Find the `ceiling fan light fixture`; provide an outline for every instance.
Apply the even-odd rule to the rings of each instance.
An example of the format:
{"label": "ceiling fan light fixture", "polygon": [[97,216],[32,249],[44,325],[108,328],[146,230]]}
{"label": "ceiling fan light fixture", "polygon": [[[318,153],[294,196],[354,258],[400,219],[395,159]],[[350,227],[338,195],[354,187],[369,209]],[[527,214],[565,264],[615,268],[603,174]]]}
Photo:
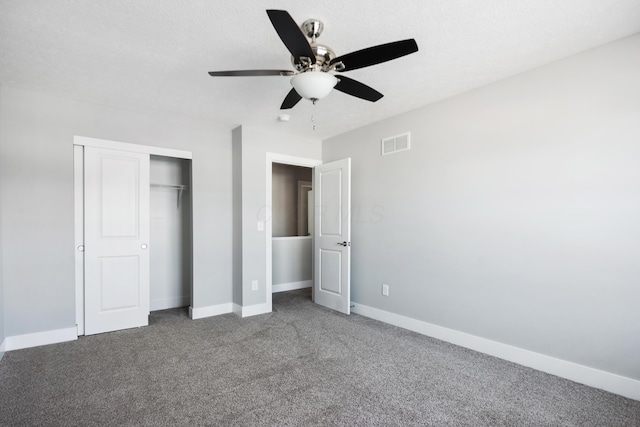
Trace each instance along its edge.
{"label": "ceiling fan light fixture", "polygon": [[321,99],[327,96],[338,83],[338,79],[333,75],[325,72],[317,71],[309,71],[293,76],[291,79],[291,84],[297,93],[303,98],[314,101]]}
{"label": "ceiling fan light fixture", "polygon": [[386,62],[419,51],[415,39],[409,39],[373,46],[339,56],[328,46],[316,42],[323,29],[323,23],[317,19],[306,20],[300,28],[286,10],[268,9],[267,14],[278,35],[291,54],[291,62],[296,71],[263,69],[222,71],[212,71],[208,73],[213,77],[224,76],[292,76],[290,81],[292,86],[281,105],[280,110],[292,109],[302,98],[310,100],[315,104],[317,100],[324,98],[334,89],[343,93],[374,103],[383,97],[381,93],[370,87],[353,79],[344,77],[337,78],[329,72],[342,72],[354,70]]}

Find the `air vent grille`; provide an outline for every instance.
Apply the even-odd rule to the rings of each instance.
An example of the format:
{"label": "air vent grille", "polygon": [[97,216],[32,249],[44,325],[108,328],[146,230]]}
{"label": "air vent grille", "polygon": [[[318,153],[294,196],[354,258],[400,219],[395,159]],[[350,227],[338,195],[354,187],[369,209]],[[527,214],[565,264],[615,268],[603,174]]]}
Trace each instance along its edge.
{"label": "air vent grille", "polygon": [[408,150],[410,150],[410,132],[408,132],[403,134],[391,137],[386,138],[381,141],[381,155],[386,155]]}

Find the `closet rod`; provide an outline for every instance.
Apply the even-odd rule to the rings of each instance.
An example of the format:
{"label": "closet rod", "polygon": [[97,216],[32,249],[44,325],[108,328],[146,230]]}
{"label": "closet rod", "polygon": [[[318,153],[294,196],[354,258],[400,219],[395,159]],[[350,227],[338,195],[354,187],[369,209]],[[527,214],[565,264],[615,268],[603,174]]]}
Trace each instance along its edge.
{"label": "closet rod", "polygon": [[177,208],[179,209],[181,204],[181,200],[183,191],[188,190],[190,186],[179,184],[168,184],[152,183],[150,184],[151,188],[160,188],[173,189],[178,190],[177,204]]}
{"label": "closet rod", "polygon": [[185,190],[189,188],[187,185],[177,184],[169,184],[151,183],[150,186],[154,188],[165,188],[172,189]]}

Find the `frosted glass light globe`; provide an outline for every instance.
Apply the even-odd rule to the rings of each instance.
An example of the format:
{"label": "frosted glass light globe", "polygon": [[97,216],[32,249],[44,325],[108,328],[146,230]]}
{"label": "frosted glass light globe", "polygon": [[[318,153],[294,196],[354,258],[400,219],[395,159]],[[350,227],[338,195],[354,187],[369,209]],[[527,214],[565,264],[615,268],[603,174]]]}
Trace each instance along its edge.
{"label": "frosted glass light globe", "polygon": [[338,82],[338,79],[333,75],[325,72],[315,71],[309,71],[293,76],[291,79],[291,84],[299,95],[304,98],[310,100],[318,100],[327,96]]}

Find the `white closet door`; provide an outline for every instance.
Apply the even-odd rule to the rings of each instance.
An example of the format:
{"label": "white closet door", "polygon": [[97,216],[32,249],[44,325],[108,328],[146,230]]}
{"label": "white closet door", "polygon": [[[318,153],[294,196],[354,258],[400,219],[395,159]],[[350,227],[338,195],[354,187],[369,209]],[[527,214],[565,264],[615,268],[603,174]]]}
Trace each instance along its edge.
{"label": "white closet door", "polygon": [[150,158],[148,154],[89,147],[85,147],[84,189],[85,213],[85,331],[86,335],[148,325],[149,303],[149,170]]}
{"label": "white closet door", "polygon": [[351,177],[351,158],[341,160],[316,166],[314,170],[314,203],[315,207],[314,234],[314,276],[313,293],[315,302],[326,307],[350,315],[350,257],[351,243],[350,239],[351,209],[350,181]]}

